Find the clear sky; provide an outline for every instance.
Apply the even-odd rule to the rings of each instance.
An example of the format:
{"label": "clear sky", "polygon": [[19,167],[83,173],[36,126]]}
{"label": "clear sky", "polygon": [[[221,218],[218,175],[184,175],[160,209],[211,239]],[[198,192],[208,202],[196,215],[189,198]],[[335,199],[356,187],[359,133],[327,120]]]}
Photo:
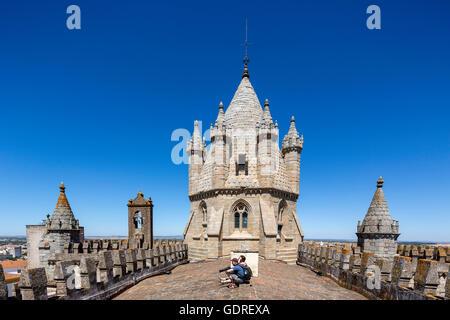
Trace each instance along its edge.
{"label": "clear sky", "polygon": [[[127,201],[140,190],[154,201],[155,235],[181,235],[189,215],[187,164],[176,165],[171,162],[172,132],[178,128],[193,129],[193,120],[202,120],[205,125],[215,121],[220,100],[227,107],[239,83],[242,67],[245,17],[249,24],[250,79],[261,101],[268,97],[273,119],[278,120],[281,138],[287,133],[290,117],[295,115],[297,128],[304,136],[299,197],[297,212],[306,238],[355,238],[357,221],[363,219],[376,188],[376,181],[380,175],[385,179],[384,190],[391,214],[400,224],[401,240],[450,241],[450,2],[446,0],[412,1],[334,1],[120,1],[1,1],[0,13],[0,235],[25,235],[25,224],[37,224],[53,211],[59,192],[58,186],[63,179],[71,207],[88,235],[127,235]],[[66,9],[71,3],[81,7],[81,30],[67,30]],[[381,7],[381,30],[368,30],[366,8],[373,3]]]}

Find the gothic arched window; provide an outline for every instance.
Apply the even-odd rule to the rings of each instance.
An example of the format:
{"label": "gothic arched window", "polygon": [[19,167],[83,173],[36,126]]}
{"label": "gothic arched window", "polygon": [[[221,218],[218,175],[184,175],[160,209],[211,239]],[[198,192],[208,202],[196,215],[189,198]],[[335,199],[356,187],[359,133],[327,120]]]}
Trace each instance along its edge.
{"label": "gothic arched window", "polygon": [[247,206],[243,203],[238,203],[234,208],[233,210],[234,214],[234,228],[237,229],[247,229],[248,225],[248,213],[249,211]]}

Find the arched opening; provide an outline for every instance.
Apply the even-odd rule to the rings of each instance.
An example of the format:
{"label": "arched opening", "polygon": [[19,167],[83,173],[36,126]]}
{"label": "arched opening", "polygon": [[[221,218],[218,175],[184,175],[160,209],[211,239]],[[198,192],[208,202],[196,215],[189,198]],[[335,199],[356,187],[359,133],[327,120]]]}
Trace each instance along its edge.
{"label": "arched opening", "polygon": [[287,204],[285,200],[281,200],[278,207],[277,220],[277,241],[281,243],[282,244],[284,244],[284,235],[283,231],[284,227],[284,223],[286,219],[286,214]]}
{"label": "arched opening", "polygon": [[137,211],[134,215],[134,225],[136,229],[141,229],[143,221],[141,212],[139,211]]}
{"label": "arched opening", "polygon": [[205,202],[203,201],[201,201],[200,206],[200,212],[202,216],[202,223],[205,224],[207,223],[207,207]]}

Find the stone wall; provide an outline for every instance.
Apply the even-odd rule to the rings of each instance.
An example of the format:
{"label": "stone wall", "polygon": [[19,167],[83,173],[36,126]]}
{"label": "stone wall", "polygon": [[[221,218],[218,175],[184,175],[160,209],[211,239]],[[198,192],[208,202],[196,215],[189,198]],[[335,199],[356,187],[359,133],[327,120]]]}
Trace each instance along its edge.
{"label": "stone wall", "polygon": [[46,231],[46,225],[27,225],[26,228],[27,250],[27,265],[30,267],[40,267],[39,244]]}
{"label": "stone wall", "polygon": [[[149,277],[166,272],[181,264],[188,263],[188,247],[176,241],[172,244],[161,242],[152,249],[121,249],[101,250],[96,253],[77,254],[72,252],[64,252],[74,259],[55,261],[54,270],[54,284],[50,283],[47,278],[46,269],[42,267],[25,269],[22,271],[19,282],[14,284],[12,292],[13,297],[9,299],[30,300],[62,299],[67,300],[103,300],[111,298],[139,282]],[[8,298],[3,291],[5,284],[3,270],[0,265],[0,300]]]}
{"label": "stone wall", "polygon": [[450,253],[447,249],[426,247],[420,248],[413,246],[398,246],[397,250],[401,253],[410,256],[398,255],[394,256],[392,260],[384,258],[374,258],[373,253],[365,252],[360,253],[360,248],[353,244],[325,243],[320,244],[314,243],[306,243],[298,245],[298,252],[297,265],[308,267],[324,276],[328,276],[344,287],[358,292],[371,299],[402,300],[442,300],[450,298],[448,273],[450,264]]}

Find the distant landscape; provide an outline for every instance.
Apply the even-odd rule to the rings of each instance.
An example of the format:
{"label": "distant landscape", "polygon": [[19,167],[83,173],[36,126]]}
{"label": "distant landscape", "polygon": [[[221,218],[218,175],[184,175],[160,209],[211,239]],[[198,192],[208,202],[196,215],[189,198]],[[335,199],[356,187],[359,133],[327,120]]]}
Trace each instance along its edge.
{"label": "distant landscape", "polygon": [[[0,236],[0,245],[11,244],[20,244],[26,240],[25,236]],[[422,241],[399,241],[398,244],[411,245],[417,245],[426,244],[444,246],[450,246],[450,242],[444,242]],[[304,241],[312,241],[335,242],[343,242],[345,243],[356,242],[356,239],[350,240],[352,239],[327,239],[309,238],[305,238]],[[93,240],[98,239],[124,239],[129,238],[126,236],[113,235],[109,236],[85,236],[85,239]],[[183,239],[183,235],[176,235],[174,236],[154,236],[154,239]]]}

